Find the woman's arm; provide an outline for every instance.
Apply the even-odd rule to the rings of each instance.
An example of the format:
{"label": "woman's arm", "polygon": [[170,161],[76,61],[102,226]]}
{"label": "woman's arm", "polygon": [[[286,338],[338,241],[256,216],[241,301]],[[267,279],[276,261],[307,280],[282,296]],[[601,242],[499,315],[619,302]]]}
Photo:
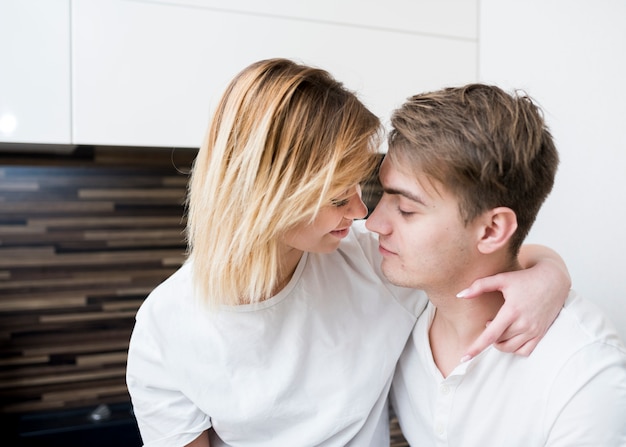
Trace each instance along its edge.
{"label": "woman's arm", "polygon": [[208,431],[205,430],[205,431],[200,434],[195,440],[185,446],[186,447],[210,447],[210,443],[208,435]]}
{"label": "woman's arm", "polygon": [[467,289],[459,293],[458,298],[472,298],[486,292],[500,290],[504,295],[505,303],[494,319],[472,345],[463,360],[468,360],[492,344],[499,350],[527,356],[532,352],[553,322],[560,311],[568,295],[571,285],[571,279],[564,261],[553,249],[540,245],[523,245],[519,255],[519,260],[524,270],[503,273],[477,280]]}

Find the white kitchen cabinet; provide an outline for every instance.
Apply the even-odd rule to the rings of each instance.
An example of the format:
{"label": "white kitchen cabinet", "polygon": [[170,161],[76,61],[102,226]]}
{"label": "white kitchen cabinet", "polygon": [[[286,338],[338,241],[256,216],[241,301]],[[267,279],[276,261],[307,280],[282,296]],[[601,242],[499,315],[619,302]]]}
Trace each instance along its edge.
{"label": "white kitchen cabinet", "polygon": [[445,1],[446,10],[430,1],[393,0],[389,3],[349,0],[341,2],[319,1],[289,2],[278,0],[268,2],[193,0],[148,1],[118,0],[72,0],[72,141],[81,144],[183,147],[196,147],[201,144],[211,112],[228,81],[242,68],[255,60],[272,57],[287,57],[327,69],[357,93],[383,119],[409,95],[425,90],[477,80],[477,2]]}
{"label": "white kitchen cabinet", "polygon": [[0,143],[36,143],[67,144],[71,142],[70,45],[70,0],[0,0],[0,7],[0,134]]}
{"label": "white kitchen cabinet", "polygon": [[166,3],[214,10],[218,12],[243,13],[280,18],[327,22],[352,26],[360,26],[457,38],[475,39],[477,32],[477,8],[478,0],[347,0],[227,0],[142,0],[154,3]]}

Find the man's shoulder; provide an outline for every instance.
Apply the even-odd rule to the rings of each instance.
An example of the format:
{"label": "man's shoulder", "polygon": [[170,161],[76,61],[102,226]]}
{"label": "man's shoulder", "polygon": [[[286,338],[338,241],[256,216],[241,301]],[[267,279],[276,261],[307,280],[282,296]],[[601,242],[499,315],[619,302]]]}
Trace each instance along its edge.
{"label": "man's shoulder", "polygon": [[539,352],[544,351],[553,358],[563,356],[564,358],[601,348],[605,352],[613,352],[617,358],[622,357],[626,360],[626,347],[614,325],[604,312],[592,301],[581,296],[576,291],[571,290],[562,310],[544,338],[535,349]]}

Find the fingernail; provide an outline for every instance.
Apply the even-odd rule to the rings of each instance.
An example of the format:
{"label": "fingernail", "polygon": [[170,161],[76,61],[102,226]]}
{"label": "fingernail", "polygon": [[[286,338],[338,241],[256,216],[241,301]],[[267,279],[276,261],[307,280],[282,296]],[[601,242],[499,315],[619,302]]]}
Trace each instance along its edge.
{"label": "fingernail", "polygon": [[462,357],[460,361],[462,363],[464,363],[472,359],[472,356],[470,355],[466,355]]}
{"label": "fingernail", "polygon": [[464,289],[455,296],[458,298],[465,298],[467,296],[469,289]]}

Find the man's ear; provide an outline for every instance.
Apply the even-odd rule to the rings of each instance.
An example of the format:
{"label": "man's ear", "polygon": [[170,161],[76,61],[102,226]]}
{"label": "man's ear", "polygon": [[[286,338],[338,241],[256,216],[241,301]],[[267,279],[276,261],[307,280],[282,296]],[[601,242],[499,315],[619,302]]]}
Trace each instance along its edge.
{"label": "man's ear", "polygon": [[492,253],[504,247],[517,229],[517,220],[515,212],[511,209],[507,207],[498,207],[485,212],[481,218],[482,225],[477,247],[480,252],[484,254]]}

